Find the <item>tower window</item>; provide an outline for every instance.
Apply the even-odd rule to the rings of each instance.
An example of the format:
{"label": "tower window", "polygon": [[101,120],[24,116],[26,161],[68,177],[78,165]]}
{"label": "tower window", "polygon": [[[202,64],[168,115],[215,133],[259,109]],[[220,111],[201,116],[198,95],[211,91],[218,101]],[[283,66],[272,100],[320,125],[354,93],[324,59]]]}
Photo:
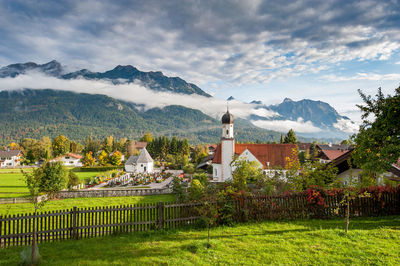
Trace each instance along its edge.
{"label": "tower window", "polygon": [[229,130],[227,128],[226,133],[228,136],[229,134]]}

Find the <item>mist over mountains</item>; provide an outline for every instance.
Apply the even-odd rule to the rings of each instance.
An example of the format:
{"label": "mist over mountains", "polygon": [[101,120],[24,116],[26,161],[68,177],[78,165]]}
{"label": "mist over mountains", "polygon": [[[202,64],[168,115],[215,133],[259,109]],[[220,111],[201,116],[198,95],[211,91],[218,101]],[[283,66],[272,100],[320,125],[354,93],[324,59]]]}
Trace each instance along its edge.
{"label": "mist over mountains", "polygon": [[[0,101],[7,106],[0,111],[0,124],[7,133],[2,138],[11,138],[14,133],[20,138],[29,133],[49,125],[45,132],[67,130],[70,124],[74,129],[83,128],[85,133],[95,130],[101,124],[100,135],[113,133],[132,137],[146,131],[153,131],[157,134],[171,134],[187,136],[198,142],[217,142],[220,135],[219,118],[226,109],[226,102],[212,97],[197,86],[177,77],[167,77],[161,72],[143,72],[132,66],[118,66],[111,70],[103,72],[92,72],[85,69],[67,73],[60,63],[54,60],[45,64],[27,63],[10,65],[0,69]],[[337,113],[335,109],[325,102],[309,100],[294,101],[287,98],[280,104],[267,106],[260,101],[255,100],[250,103],[243,103],[232,97],[228,98],[230,111],[241,120],[236,120],[237,138],[247,137],[251,141],[268,141],[279,140],[280,132],[286,133],[292,127],[300,136],[324,139],[332,138],[343,139],[356,130],[357,126],[348,118]],[[99,110],[92,105],[105,95],[108,96],[107,101],[102,103],[103,111]],[[76,102],[85,107],[93,106],[86,110],[84,115],[76,113],[75,109],[82,109]],[[31,128],[25,131],[20,129],[23,124]],[[55,101],[64,101],[63,104],[52,104],[51,99]],[[76,92],[73,97],[64,91]],[[246,136],[240,136],[240,132],[246,132]],[[109,107],[113,111],[104,113]],[[113,110],[110,105],[118,108]],[[83,137],[78,134],[77,139]],[[25,91],[22,89],[34,89]],[[99,118],[99,113],[103,113]]]}

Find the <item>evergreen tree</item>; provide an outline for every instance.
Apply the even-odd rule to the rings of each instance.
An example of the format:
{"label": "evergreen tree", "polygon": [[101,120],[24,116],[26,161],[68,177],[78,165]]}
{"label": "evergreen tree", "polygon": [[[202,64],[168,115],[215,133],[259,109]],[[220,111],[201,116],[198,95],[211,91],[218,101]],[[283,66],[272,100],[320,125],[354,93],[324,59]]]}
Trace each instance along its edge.
{"label": "evergreen tree", "polygon": [[170,146],[170,153],[176,155],[178,152],[178,139],[174,136],[171,141]]}
{"label": "evergreen tree", "polygon": [[183,155],[187,155],[187,157],[190,153],[190,148],[188,140],[186,138],[182,140],[182,145],[181,152]]}
{"label": "evergreen tree", "polygon": [[93,157],[101,148],[101,144],[99,140],[91,138],[93,137],[91,136],[89,136],[86,140],[85,144],[84,151],[85,154],[91,152]]}
{"label": "evergreen tree", "polygon": [[292,130],[294,129],[290,129],[284,139],[284,143],[296,144],[297,142],[296,135],[294,131]]}

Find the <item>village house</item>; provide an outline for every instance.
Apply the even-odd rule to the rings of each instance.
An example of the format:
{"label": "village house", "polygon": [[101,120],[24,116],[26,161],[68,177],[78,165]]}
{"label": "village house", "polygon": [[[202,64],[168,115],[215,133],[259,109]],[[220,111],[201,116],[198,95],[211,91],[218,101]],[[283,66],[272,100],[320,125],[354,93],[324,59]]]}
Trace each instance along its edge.
{"label": "village house", "polygon": [[62,155],[55,158],[50,161],[53,162],[62,162],[64,166],[67,166],[80,167],[83,165],[81,161],[82,157],[83,156],[76,154],[72,153],[68,153],[63,155]]}
{"label": "village house", "polygon": [[4,151],[0,151],[0,166],[1,168],[10,167],[14,167],[19,166],[21,161],[22,153],[20,150],[2,150]]}
{"label": "village house", "polygon": [[154,169],[154,163],[152,158],[145,147],[140,150],[140,151],[139,155],[135,156],[130,156],[126,162],[125,165],[125,170],[126,172],[135,173],[153,173]]}
{"label": "village house", "polygon": [[287,169],[289,161],[298,160],[297,149],[296,144],[241,144],[235,143],[234,134],[234,119],[227,109],[227,112],[222,117],[222,135],[221,142],[217,147],[212,161],[213,171],[213,182],[223,182],[232,179],[232,173],[235,169],[234,160],[240,160],[255,161],[263,170],[266,175],[272,176],[279,171],[281,172]]}
{"label": "village house", "polygon": [[336,159],[351,150],[351,146],[347,145],[329,144],[318,144],[317,147],[318,151],[318,155],[317,157],[321,163],[328,163]]}
{"label": "village house", "polygon": [[[357,168],[353,166],[349,165],[349,160],[352,165],[352,159],[351,157],[353,150],[349,150],[332,161],[327,164],[332,165],[338,169],[337,179],[341,181],[344,185],[348,185],[350,181],[354,182],[360,180],[361,176],[362,169]],[[377,180],[377,185],[381,185],[385,184],[385,179],[396,181],[400,181],[400,158],[397,164],[393,164],[389,171],[382,174]]]}

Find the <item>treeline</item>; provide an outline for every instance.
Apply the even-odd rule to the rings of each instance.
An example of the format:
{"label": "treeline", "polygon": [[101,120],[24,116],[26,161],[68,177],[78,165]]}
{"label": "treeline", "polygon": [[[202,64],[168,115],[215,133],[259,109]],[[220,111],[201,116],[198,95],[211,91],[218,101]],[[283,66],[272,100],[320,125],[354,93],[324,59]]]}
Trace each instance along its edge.
{"label": "treeline", "polygon": [[[87,137],[84,143],[74,141],[63,135],[59,135],[53,139],[46,136],[39,139],[29,138],[25,138],[19,143],[13,142],[2,147],[4,149],[21,150],[24,154],[22,163],[27,165],[32,164],[40,160],[49,160],[68,153],[81,154],[83,157],[82,162],[88,166],[99,165],[103,166],[108,165],[121,165],[123,155],[127,158],[132,155],[138,155],[137,145],[137,140],[131,140],[127,138],[123,138],[117,139],[112,136],[109,136],[103,139],[98,139],[91,136]],[[150,133],[146,133],[139,141],[147,143],[147,149],[153,158],[162,161],[171,160],[171,156],[178,157],[185,157],[184,162],[186,162],[190,154],[190,147],[187,139],[179,139],[175,137],[170,138],[164,137],[154,138]]]}
{"label": "treeline", "polygon": [[152,157],[157,159],[164,160],[167,158],[167,155],[176,155],[180,154],[184,156],[189,156],[190,152],[190,147],[189,143],[187,139],[178,139],[177,137],[173,137],[170,139],[164,136],[158,137],[153,139],[143,138],[144,141],[148,140],[147,149]]}

